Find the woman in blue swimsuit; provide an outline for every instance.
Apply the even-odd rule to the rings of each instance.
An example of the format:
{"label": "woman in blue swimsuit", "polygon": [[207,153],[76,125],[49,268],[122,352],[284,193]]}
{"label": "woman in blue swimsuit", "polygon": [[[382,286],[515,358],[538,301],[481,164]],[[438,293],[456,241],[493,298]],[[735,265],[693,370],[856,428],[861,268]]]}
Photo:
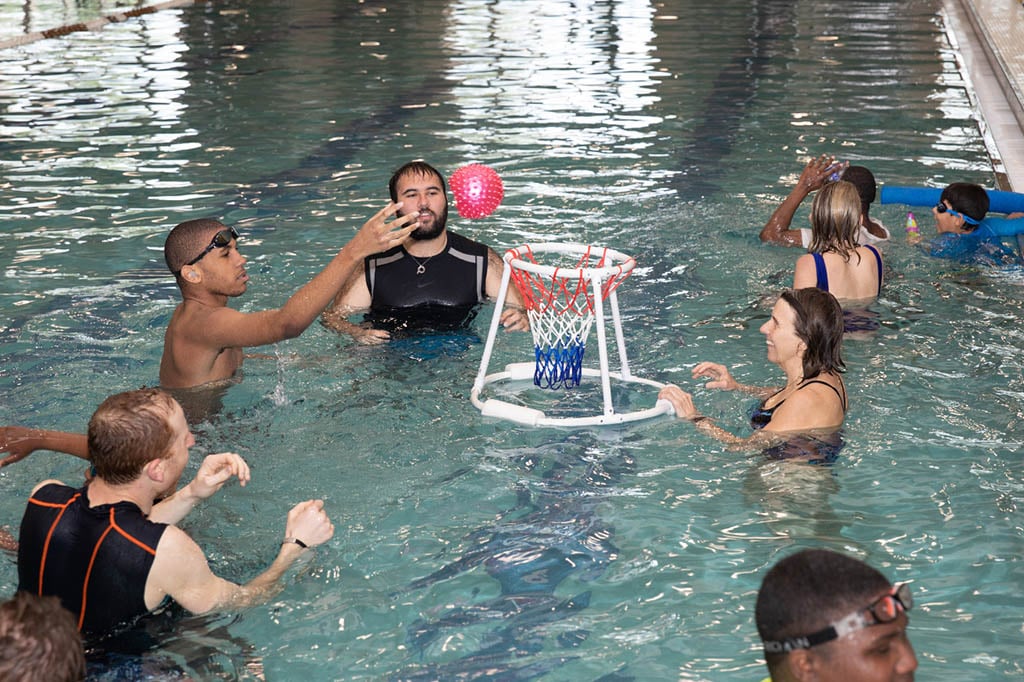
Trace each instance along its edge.
{"label": "woman in blue swimsuit", "polygon": [[870,245],[857,246],[861,217],[861,198],[853,184],[842,180],[825,185],[814,198],[811,211],[812,238],[806,254],[797,259],[793,288],[815,287],[829,292],[842,301],[862,301],[874,298],[879,294],[882,281],[883,262],[878,249]]}
{"label": "woman in blue swimsuit", "polygon": [[752,417],[753,435],[744,439],[728,432],[697,411],[690,394],[673,385],[666,386],[658,395],[673,405],[676,415],[694,422],[699,430],[724,442],[737,445],[758,444],[778,440],[777,434],[836,432],[842,425],[847,408],[847,394],[841,375],[845,368],[841,353],[843,334],[843,313],[835,296],[816,287],[784,291],[774,306],[771,317],[759,330],[766,336],[768,360],[778,365],[786,374],[786,385],[780,389],[749,386],[738,383],[724,365],[702,361],[693,369],[692,376],[709,378],[706,387],[748,393],[763,398]]}

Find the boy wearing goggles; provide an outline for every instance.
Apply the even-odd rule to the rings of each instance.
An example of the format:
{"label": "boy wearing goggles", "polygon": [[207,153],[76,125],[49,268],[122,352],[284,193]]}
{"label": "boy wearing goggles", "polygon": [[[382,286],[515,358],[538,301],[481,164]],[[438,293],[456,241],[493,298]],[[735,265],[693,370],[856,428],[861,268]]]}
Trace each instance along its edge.
{"label": "boy wearing goggles", "polygon": [[361,265],[365,256],[402,244],[416,228],[416,214],[395,217],[402,203],[391,203],[367,221],[351,241],[335,255],[325,268],[277,309],[245,313],[228,308],[228,300],[245,293],[249,279],[245,268],[246,260],[237,249],[238,233],[215,220],[205,219],[187,221],[176,226],[167,237],[164,249],[165,262],[176,278],[183,299],[176,309],[167,328],[159,376],[163,388],[188,388],[230,379],[242,365],[243,347],[270,344],[298,336],[315,320],[338,292],[351,273]]}
{"label": "boy wearing goggles", "polygon": [[[986,218],[990,205],[990,199],[986,190],[978,184],[959,182],[946,186],[942,191],[939,201],[932,209],[938,235],[924,244],[924,249],[930,256],[960,261],[995,265],[1020,263],[1019,255],[1003,240],[1024,233],[1024,221],[1021,213],[1012,213],[1003,218]],[[921,237],[915,232],[908,232],[908,242],[917,243]]]}
{"label": "boy wearing goggles", "polygon": [[[162,388],[188,388],[232,379],[243,362],[243,347],[269,344],[300,335],[332,300],[352,272],[358,270],[367,255],[402,244],[417,227],[416,214],[395,217],[402,203],[391,203],[366,222],[352,240],[334,256],[330,263],[278,309],[245,313],[227,307],[228,300],[245,293],[249,279],[245,268],[246,260],[237,249],[239,232],[213,219],[192,220],[177,225],[167,237],[164,249],[165,261],[175,277],[184,299],[177,307],[166,330],[159,376]],[[89,460],[88,445],[85,434],[12,426],[0,427],[0,453],[9,453],[0,460],[0,468],[18,461],[39,449],[49,449]],[[198,408],[186,401],[186,408],[195,419],[207,411],[201,401],[197,401]],[[15,548],[16,542],[7,532],[0,532],[0,547]]]}
{"label": "boy wearing goggles", "polygon": [[918,661],[906,633],[912,601],[909,585],[904,584],[893,586],[881,573],[859,560],[828,550],[803,550],[780,561],[766,574],[757,598],[755,616],[772,682],[812,681],[823,682],[907,682],[913,680]]}
{"label": "boy wearing goggles", "polygon": [[977,230],[989,209],[989,198],[983,187],[976,184],[959,182],[948,185],[943,189],[939,202],[932,210],[939,234],[969,234]]}

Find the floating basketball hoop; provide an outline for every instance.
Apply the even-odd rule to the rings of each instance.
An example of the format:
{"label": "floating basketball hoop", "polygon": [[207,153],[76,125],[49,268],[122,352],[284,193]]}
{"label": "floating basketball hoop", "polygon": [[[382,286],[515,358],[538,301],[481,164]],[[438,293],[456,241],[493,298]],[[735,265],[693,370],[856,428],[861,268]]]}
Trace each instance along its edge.
{"label": "floating basketball hoop", "polygon": [[[632,273],[635,263],[633,258],[609,248],[574,244],[554,244],[523,245],[504,254],[505,267],[479,371],[471,393],[471,401],[487,416],[494,416],[533,426],[558,425],[578,426],[615,424],[673,413],[667,401],[657,401],[654,407],[639,411],[616,413],[612,402],[611,379],[661,388],[665,384],[632,376],[629,371],[615,289]],[[493,398],[481,400],[480,395],[485,386],[500,381],[517,381],[532,379],[535,386],[550,390],[578,388],[584,376],[600,376],[604,408],[602,414],[586,416],[549,416],[542,410]],[[510,281],[514,281],[526,308],[534,341],[534,362],[508,364],[503,372],[487,375],[487,369],[492,353]],[[610,306],[620,365],[618,373],[609,370],[604,311],[605,300]],[[589,332],[594,325],[597,329],[599,368],[587,368],[583,363]],[[568,266],[539,263],[537,256],[555,256],[574,258]]]}

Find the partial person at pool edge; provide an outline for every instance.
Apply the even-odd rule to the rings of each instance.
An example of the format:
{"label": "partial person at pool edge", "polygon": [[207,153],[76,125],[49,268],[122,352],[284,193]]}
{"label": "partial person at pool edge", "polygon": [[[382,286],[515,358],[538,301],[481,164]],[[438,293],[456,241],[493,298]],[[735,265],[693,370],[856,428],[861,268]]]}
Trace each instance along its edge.
{"label": "partial person at pool edge", "polygon": [[[97,472],[91,481],[78,490],[51,479],[34,486],[21,526],[18,556],[19,590],[59,597],[86,635],[102,635],[159,607],[168,597],[193,613],[249,606],[266,600],[278,591],[283,574],[307,549],[330,540],[335,530],[318,499],[301,502],[289,510],[279,551],[268,568],[243,586],[214,575],[201,548],[177,525],[198,502],[212,496],[234,477],[244,486],[250,479],[249,466],[235,452],[207,455],[191,483],[176,490],[177,482],[186,467],[193,438],[180,405],[168,394],[160,389],[141,389],[107,397],[92,416],[88,430],[89,454]],[[173,494],[156,504],[157,499],[169,492]]]}
{"label": "partial person at pool edge", "polygon": [[78,682],[85,679],[87,671],[82,639],[71,614],[53,597],[42,597],[24,592],[16,592],[14,596],[0,604],[0,680],[7,682]]}
{"label": "partial person at pool edge", "polygon": [[890,239],[890,232],[879,220],[869,217],[870,206],[875,200],[877,193],[877,184],[870,170],[862,166],[849,166],[847,162],[837,162],[834,156],[822,154],[818,157],[809,159],[796,184],[784,201],[778,206],[761,231],[759,237],[761,241],[778,245],[809,248],[812,238],[812,231],[806,228],[792,229],[791,224],[796,211],[806,197],[826,185],[833,174],[840,171],[840,179],[853,184],[860,198],[861,216],[856,239],[857,244],[874,244]]}
{"label": "partial person at pool edge", "polygon": [[692,371],[693,378],[709,377],[706,387],[747,393],[763,399],[750,419],[755,432],[747,438],[738,437],[716,425],[710,417],[701,414],[694,405],[692,396],[675,385],[668,385],[660,391],[658,397],[671,403],[677,416],[692,421],[700,431],[730,445],[770,445],[785,439],[787,434],[814,432],[835,432],[842,426],[847,408],[847,393],[840,374],[846,370],[841,354],[843,335],[843,315],[839,303],[832,294],[813,287],[783,291],[773,308],[770,319],[759,329],[766,336],[767,359],[781,368],[787,377],[784,388],[748,386],[738,383],[724,365],[708,362],[699,362]]}
{"label": "partial person at pool edge", "polygon": [[779,560],[765,575],[756,600],[755,619],[770,677],[765,682],[911,682],[918,665],[915,653],[907,635],[912,598],[909,584],[892,585],[879,571],[859,560],[827,549],[806,549]]}
{"label": "partial person at pool edge", "polygon": [[182,301],[176,308],[166,331],[159,375],[161,387],[173,389],[188,388],[231,379],[243,363],[243,347],[270,344],[298,336],[321,314],[365,256],[401,244],[416,229],[415,216],[397,216],[390,223],[387,219],[399,212],[402,203],[392,203],[376,213],[313,279],[295,292],[281,308],[247,313],[228,308],[228,300],[243,294],[247,288],[246,260],[236,249],[238,234],[216,220],[204,219],[187,221],[176,226],[167,237],[164,249],[165,260],[181,291]]}
{"label": "partial person at pool edge", "polygon": [[883,265],[878,249],[870,245],[857,245],[857,233],[861,226],[861,213],[860,200],[856,188],[849,182],[839,180],[828,184],[818,191],[813,201],[811,212],[812,238],[807,253],[796,260],[793,289],[815,286],[831,293],[839,300],[864,300],[877,296],[881,288]]}
{"label": "partial person at pool edge", "polygon": [[[355,270],[322,317],[323,324],[330,329],[350,335],[361,344],[379,344],[388,341],[395,332],[422,323],[430,326],[434,317],[445,326],[456,327],[468,320],[479,303],[498,296],[504,262],[490,247],[462,236],[447,229],[448,203],[446,181],[439,171],[423,161],[412,161],[395,170],[389,182],[389,191],[393,202],[401,201],[403,210],[398,214],[416,219],[416,228],[406,242],[366,257],[363,268]],[[507,296],[509,304],[501,314],[501,324],[508,330],[527,331],[529,323],[516,290],[510,286]],[[362,324],[353,323],[347,318],[359,312],[367,312]]]}

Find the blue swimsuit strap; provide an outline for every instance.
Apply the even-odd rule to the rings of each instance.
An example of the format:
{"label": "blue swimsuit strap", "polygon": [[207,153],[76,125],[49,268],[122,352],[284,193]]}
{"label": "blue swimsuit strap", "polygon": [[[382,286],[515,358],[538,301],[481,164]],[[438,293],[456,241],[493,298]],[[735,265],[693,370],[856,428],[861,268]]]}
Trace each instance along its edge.
{"label": "blue swimsuit strap", "polygon": [[878,271],[879,293],[881,288],[883,275],[883,267],[882,260],[880,254],[876,248],[871,245],[864,245],[874,254]]}
{"label": "blue swimsuit strap", "polygon": [[820,289],[824,291],[828,291],[828,278],[827,271],[822,254],[818,253],[811,253],[815,264],[816,276],[816,288]]}
{"label": "blue swimsuit strap", "polygon": [[[823,255],[819,253],[812,253],[816,272],[816,287],[824,291],[829,291],[827,270],[824,260]],[[882,286],[883,266],[880,254],[876,248],[870,245],[864,245],[875,257],[878,274],[878,294]]]}

